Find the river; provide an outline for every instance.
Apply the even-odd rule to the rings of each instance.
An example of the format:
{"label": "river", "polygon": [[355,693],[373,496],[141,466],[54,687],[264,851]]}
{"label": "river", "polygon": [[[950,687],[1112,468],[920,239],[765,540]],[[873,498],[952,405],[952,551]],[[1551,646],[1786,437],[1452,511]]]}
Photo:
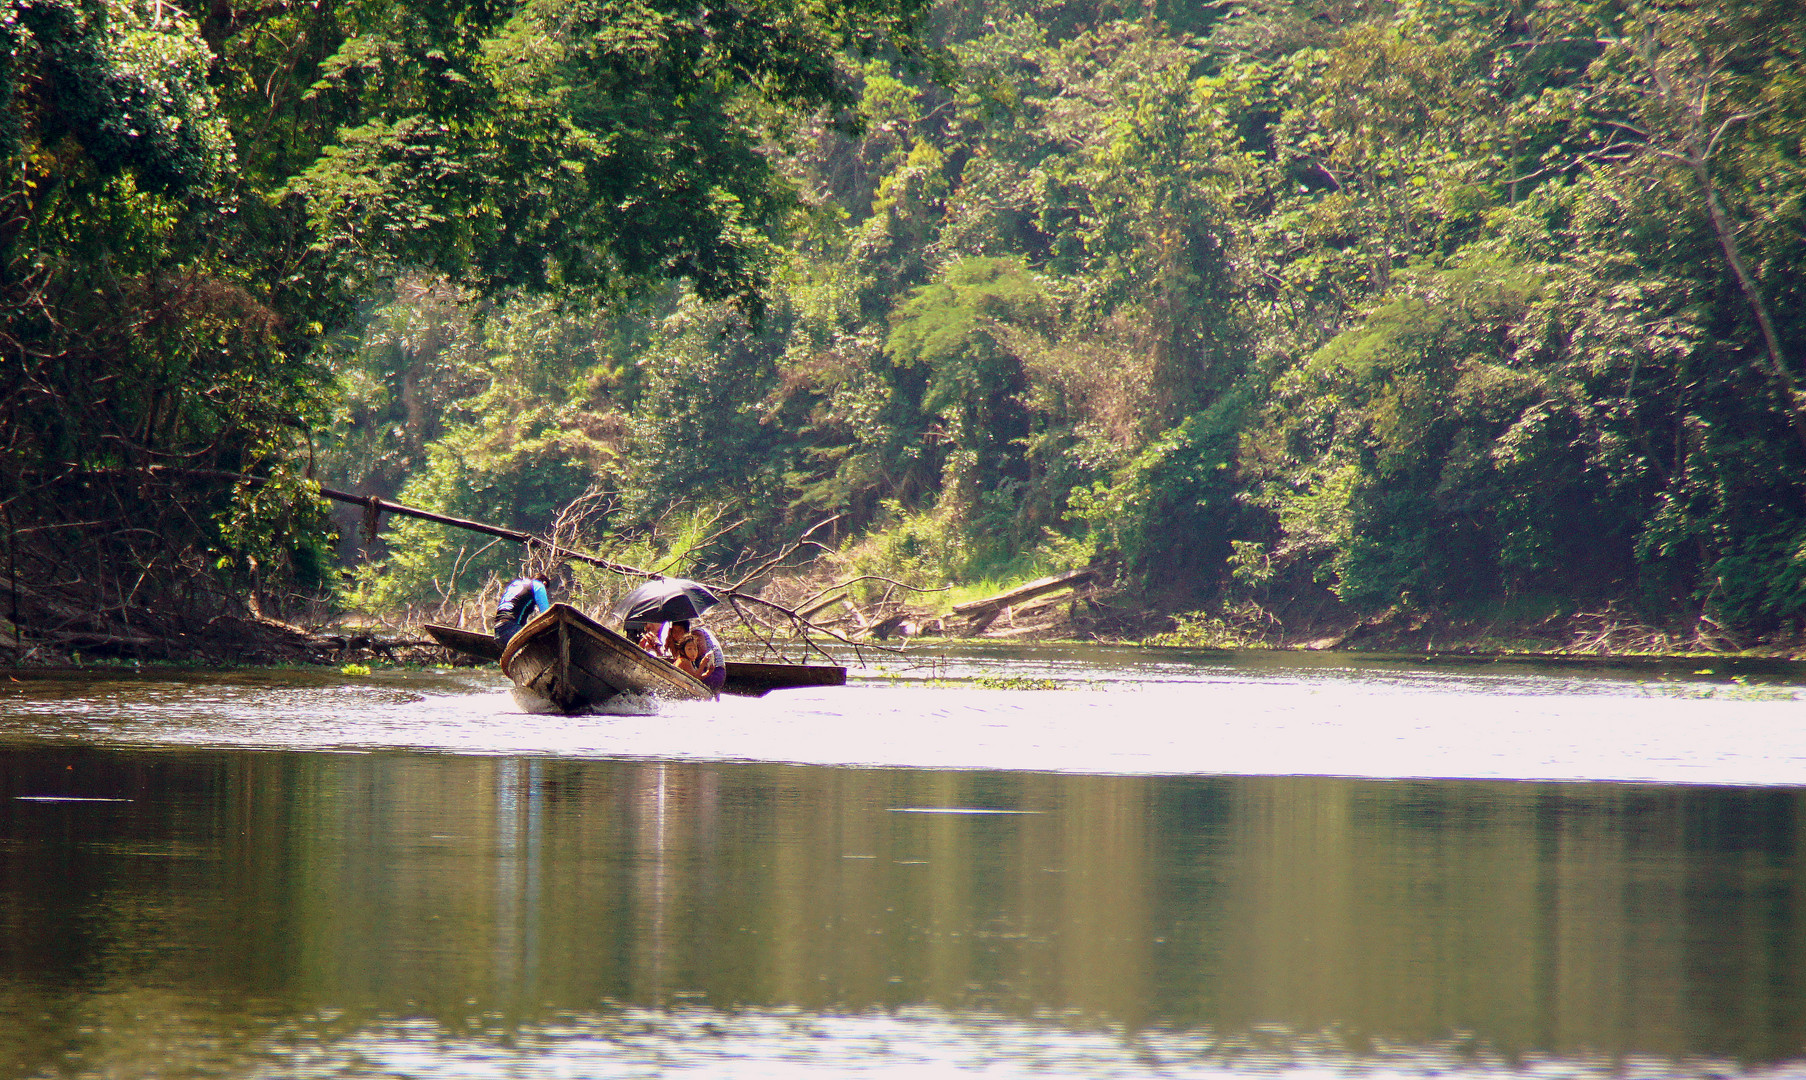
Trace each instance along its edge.
{"label": "river", "polygon": [[652,715],[552,717],[518,713],[500,677],[488,672],[78,672],[0,675],[0,1077],[1377,1077],[1806,1077],[1806,688],[1785,668],[1720,663],[1554,668],[1400,658],[1027,646],[946,651],[872,662],[846,687],[666,707]]}

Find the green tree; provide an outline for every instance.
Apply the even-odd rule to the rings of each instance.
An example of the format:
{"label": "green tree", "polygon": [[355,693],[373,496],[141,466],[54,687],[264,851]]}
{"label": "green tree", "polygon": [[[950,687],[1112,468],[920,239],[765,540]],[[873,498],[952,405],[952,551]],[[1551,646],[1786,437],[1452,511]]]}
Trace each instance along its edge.
{"label": "green tree", "polygon": [[[0,196],[0,382],[0,494],[25,621],[40,633],[78,634],[112,648],[129,648],[197,629],[221,608],[224,588],[278,602],[288,585],[319,586],[325,573],[318,507],[297,484],[298,432],[317,418],[322,374],[290,347],[293,332],[243,269],[222,256],[211,240],[229,219],[234,156],[227,119],[206,79],[208,52],[194,25],[174,10],[103,1],[32,0],[10,5],[0,17],[0,161],[10,179]],[[274,485],[238,491],[207,470],[271,472]]]}
{"label": "green tree", "polygon": [[625,508],[645,525],[678,506],[714,502],[718,493],[732,491],[741,527],[727,540],[744,543],[774,537],[790,520],[783,492],[792,436],[767,422],[765,402],[772,390],[787,312],[777,312],[770,326],[750,327],[742,313],[727,305],[685,297],[635,358],[643,385],[629,428],[629,451],[638,470]]}
{"label": "green tree", "polygon": [[900,382],[914,383],[916,369],[920,371],[922,435],[939,446],[941,463],[939,504],[982,526],[1006,544],[1021,542],[1025,523],[1015,519],[1022,506],[1021,490],[1031,479],[1022,447],[1031,434],[1031,417],[1023,402],[1026,381],[1021,358],[1011,347],[1010,329],[1050,325],[1055,309],[1040,281],[1017,264],[1006,260],[975,258],[956,263],[936,282],[919,288],[895,311],[884,349]]}
{"label": "green tree", "polygon": [[768,271],[770,244],[793,200],[761,145],[800,111],[849,108],[856,98],[835,62],[836,50],[906,40],[917,0],[877,0],[813,9],[775,0],[749,0],[701,8],[670,2],[628,3],[611,0],[530,0],[517,6],[381,6],[320,65],[321,79],[310,93],[334,101],[345,116],[315,159],[282,189],[304,198],[317,239],[344,272],[367,276],[411,263],[489,288],[596,289],[647,278],[684,277],[707,299],[733,297],[756,313]]}
{"label": "green tree", "polygon": [[1629,561],[1629,531],[1622,523],[1623,505],[1600,504],[1609,485],[1590,483],[1584,424],[1595,420],[1583,385],[1560,378],[1531,341],[1520,337],[1544,286],[1535,275],[1509,263],[1474,259],[1460,266],[1405,275],[1394,298],[1330,343],[1278,384],[1264,424],[1248,438],[1247,472],[1264,479],[1263,503],[1276,513],[1284,538],[1277,550],[1285,557],[1320,555],[1332,589],[1345,600],[1365,604],[1474,605],[1547,583],[1546,571],[1604,570],[1601,582],[1622,581]]}

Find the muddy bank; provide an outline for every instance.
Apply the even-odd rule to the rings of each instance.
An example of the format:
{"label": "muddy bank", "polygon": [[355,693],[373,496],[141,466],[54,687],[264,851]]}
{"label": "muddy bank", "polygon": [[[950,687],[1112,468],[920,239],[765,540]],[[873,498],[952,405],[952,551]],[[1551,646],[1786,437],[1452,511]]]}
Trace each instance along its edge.
{"label": "muddy bank", "polygon": [[[1457,617],[1434,611],[1395,608],[1363,614],[1320,603],[1277,612],[1251,604],[1194,611],[1175,611],[1123,590],[1097,585],[965,617],[955,613],[911,619],[891,628],[893,638],[968,638],[992,641],[1093,641],[1196,648],[1293,650],[1539,658],[1578,663],[1627,658],[1747,657],[1806,661],[1806,638],[1792,632],[1759,639],[1738,638],[1706,618],[1694,617],[1659,626],[1610,610],[1520,619]],[[841,624],[848,633],[858,633],[858,627]]]}
{"label": "muddy bank", "polygon": [[202,667],[343,665],[348,663],[447,665],[458,659],[417,630],[330,626],[312,630],[276,620],[251,616],[221,616],[200,627],[159,635],[145,632],[100,634],[69,630],[35,636],[29,631],[15,637],[9,625],[0,631],[0,665],[24,668],[62,668],[96,664],[146,663]]}
{"label": "muddy bank", "polygon": [[1165,612],[1116,598],[1083,613],[1049,612],[1026,620],[1006,618],[969,636],[990,640],[1057,641],[1106,641],[1158,646],[1413,654],[1427,656],[1494,658],[1521,657],[1579,664],[1630,659],[1685,659],[1736,657],[1806,662],[1806,641],[1794,634],[1755,640],[1739,640],[1706,622],[1659,628],[1601,613],[1518,621],[1454,618],[1437,613],[1393,610],[1289,625],[1267,613],[1242,610],[1216,614]]}
{"label": "muddy bank", "polygon": [[[854,644],[894,648],[958,639],[1003,642],[1081,641],[1212,649],[1264,649],[1407,654],[1422,658],[1518,659],[1575,664],[1738,658],[1806,662],[1806,641],[1795,635],[1740,641],[1705,619],[1658,627],[1608,611],[1523,620],[1454,618],[1438,612],[1399,609],[1363,614],[1314,607],[1306,616],[1287,616],[1254,606],[1187,612],[1163,610],[1139,596],[1090,578],[1035,591],[1012,603],[969,602],[938,613],[902,603],[861,606],[844,601],[810,614],[817,627]],[[13,635],[12,625],[0,620],[0,667],[61,667],[96,662],[143,662],[217,666],[260,665],[393,665],[466,666],[477,661],[439,645],[420,628],[421,621],[470,621],[466,610],[461,620],[440,612],[429,616],[307,626],[252,614],[224,615],[160,632],[142,623],[123,633],[119,622],[83,626],[71,619],[54,631]],[[764,636],[735,625],[731,616],[708,621],[734,655],[752,659],[764,652]],[[828,636],[811,634],[820,644],[846,648]]]}

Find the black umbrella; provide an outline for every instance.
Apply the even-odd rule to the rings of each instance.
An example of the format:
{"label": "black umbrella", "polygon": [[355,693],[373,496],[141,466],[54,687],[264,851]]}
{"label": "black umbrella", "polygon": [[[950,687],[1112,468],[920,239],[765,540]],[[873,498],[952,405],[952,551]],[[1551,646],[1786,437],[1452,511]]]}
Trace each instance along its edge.
{"label": "black umbrella", "polygon": [[720,601],[707,587],[691,580],[680,578],[664,578],[651,581],[628,594],[614,609],[614,614],[629,629],[649,623],[693,620]]}

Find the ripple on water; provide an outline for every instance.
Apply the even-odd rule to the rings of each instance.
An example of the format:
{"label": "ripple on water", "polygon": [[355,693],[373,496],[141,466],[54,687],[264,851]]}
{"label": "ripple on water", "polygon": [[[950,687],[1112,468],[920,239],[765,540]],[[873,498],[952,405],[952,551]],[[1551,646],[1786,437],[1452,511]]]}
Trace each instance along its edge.
{"label": "ripple on water", "polygon": [[305,1025],[277,1033],[264,1052],[278,1066],[266,1075],[432,1077],[458,1080],[526,1075],[564,1077],[712,1076],[780,1080],[797,1077],[843,1076],[920,1078],[965,1075],[992,1077],[1178,1078],[1257,1077],[1278,1080],[1360,1076],[1364,1080],[1416,1080],[1440,1076],[1460,1080],[1681,1080],[1685,1078],[1806,1077],[1806,1064],[1747,1066],[1727,1061],[1525,1056],[1514,1059],[1464,1041],[1406,1047],[1359,1045],[1337,1032],[1297,1034],[1272,1026],[1227,1037],[1207,1029],[1141,1030],[968,1013],[953,1015],[919,1005],[889,1012],[840,1015],[785,1009],[723,1011],[699,1006],[661,1010],[626,1008],[524,1029],[451,1033],[420,1019],[386,1021],[345,1036],[323,1039]]}

